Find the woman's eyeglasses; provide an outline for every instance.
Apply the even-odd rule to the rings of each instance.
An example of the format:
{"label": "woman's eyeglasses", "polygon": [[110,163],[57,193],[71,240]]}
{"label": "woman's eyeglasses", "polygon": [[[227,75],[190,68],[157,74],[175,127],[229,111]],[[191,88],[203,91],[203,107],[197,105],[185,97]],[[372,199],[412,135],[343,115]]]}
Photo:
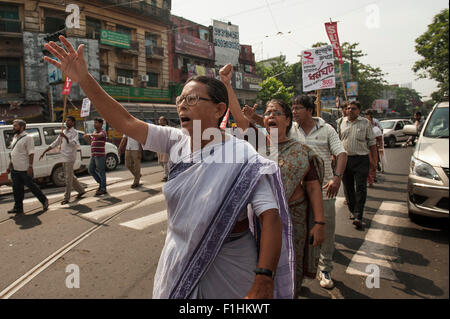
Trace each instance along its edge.
{"label": "woman's eyeglasses", "polygon": [[284,115],[284,113],[279,111],[272,111],[264,113],[265,118],[266,117],[270,117],[271,115],[275,116],[279,116]]}
{"label": "woman's eyeglasses", "polygon": [[193,94],[189,94],[191,95],[181,96],[181,95],[176,98],[176,105],[179,106],[185,101],[188,106],[193,106],[197,104],[199,100],[210,101],[214,101],[212,100],[207,98],[199,97],[200,96]]}

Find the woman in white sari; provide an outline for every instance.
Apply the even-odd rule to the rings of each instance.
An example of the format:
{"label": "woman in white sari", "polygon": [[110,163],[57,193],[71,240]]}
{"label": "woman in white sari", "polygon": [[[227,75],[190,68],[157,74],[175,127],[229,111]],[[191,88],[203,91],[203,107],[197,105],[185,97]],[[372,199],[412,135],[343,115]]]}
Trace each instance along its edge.
{"label": "woman in white sari", "polygon": [[154,280],[153,298],[294,298],[294,261],[292,237],[292,224],[288,213],[279,170],[274,162],[264,159],[248,144],[218,130],[218,126],[225,113],[228,102],[227,90],[219,80],[203,77],[197,77],[187,82],[177,102],[177,108],[183,131],[174,128],[157,126],[143,122],[129,114],[126,109],[105,92],[88,72],[83,52],[84,45],[80,45],[76,51],[62,35],[59,40],[65,45],[65,49],[52,42],[45,44],[45,48],[57,57],[60,62],[47,57],[44,59],[59,68],[74,81],[78,83],[97,110],[113,127],[143,144],[146,149],[170,154],[170,169],[169,180],[162,189],[167,199],[168,222],[167,236]]}

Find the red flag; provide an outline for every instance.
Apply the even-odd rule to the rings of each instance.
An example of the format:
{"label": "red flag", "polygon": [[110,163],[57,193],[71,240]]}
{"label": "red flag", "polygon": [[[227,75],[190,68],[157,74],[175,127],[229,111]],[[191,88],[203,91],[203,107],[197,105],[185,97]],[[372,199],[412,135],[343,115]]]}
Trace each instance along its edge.
{"label": "red flag", "polygon": [[227,112],[222,121],[220,125],[220,129],[225,130],[229,115],[229,107],[227,111]]}
{"label": "red flag", "polygon": [[339,40],[337,29],[337,22],[332,22],[328,23],[325,23],[326,32],[333,47],[335,54],[339,61],[339,64],[343,64],[342,55]]}
{"label": "red flag", "polygon": [[72,81],[69,77],[65,77],[65,81],[62,93],[62,95],[69,95],[70,93],[70,92],[72,85]]}

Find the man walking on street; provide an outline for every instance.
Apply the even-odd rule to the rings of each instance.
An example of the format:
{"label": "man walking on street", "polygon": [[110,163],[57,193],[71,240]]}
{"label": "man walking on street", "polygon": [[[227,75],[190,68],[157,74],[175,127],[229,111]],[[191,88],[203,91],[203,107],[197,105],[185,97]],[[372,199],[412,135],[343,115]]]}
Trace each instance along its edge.
{"label": "man walking on street", "polygon": [[76,159],[77,151],[79,147],[78,133],[75,128],[75,118],[72,116],[68,116],[66,120],[66,129],[63,130],[58,137],[43,153],[40,158],[40,161],[47,152],[61,144],[61,154],[63,158],[63,162],[65,177],[66,186],[64,199],[61,203],[61,205],[67,204],[69,202],[72,189],[72,186],[78,193],[77,198],[81,198],[86,192],[77,179],[73,172],[73,167]]}
{"label": "man walking on street", "polygon": [[120,143],[118,151],[120,156],[125,152],[125,164],[128,169],[134,177],[134,181],[130,188],[135,188],[139,186],[141,175],[141,166],[142,152],[142,148],[141,144],[132,138],[124,135]]}
{"label": "man walking on street", "polygon": [[85,134],[84,137],[86,139],[90,142],[91,146],[91,158],[88,170],[90,175],[94,178],[99,185],[99,187],[95,195],[102,195],[107,193],[106,188],[106,154],[105,150],[106,136],[107,138],[106,132],[102,129],[103,123],[103,118],[94,118],[94,132],[91,134]]}
{"label": "man walking on street", "polygon": [[23,214],[24,186],[27,186],[33,194],[42,203],[44,212],[48,210],[48,200],[39,187],[33,180],[34,143],[33,138],[25,133],[26,122],[22,120],[13,120],[13,133],[15,134],[11,144],[10,162],[7,170],[7,174],[11,173],[11,177],[13,184],[13,194],[15,203],[13,209],[8,211],[8,213]]}
{"label": "man walking on street", "polygon": [[[168,162],[169,158],[169,154],[163,153],[157,153],[158,158],[158,162],[164,169],[164,176],[162,180],[163,181],[167,181],[168,179],[169,173]],[[168,124],[166,119],[164,118],[166,117],[161,116],[158,121],[160,126],[167,126]]]}
{"label": "man walking on street", "polygon": [[367,194],[367,180],[370,167],[376,167],[377,149],[375,137],[373,131],[372,126],[366,118],[360,116],[361,108],[360,102],[355,101],[351,101],[348,107],[348,116],[344,118],[338,127],[338,134],[343,143],[345,150],[347,151],[348,157],[346,168],[343,177],[344,190],[349,209],[351,213],[350,219],[354,219],[353,224],[359,229],[363,228],[362,220]]}
{"label": "man walking on street", "polygon": [[[324,162],[325,171],[323,185],[323,203],[325,219],[325,240],[321,246],[321,252],[319,262],[319,278],[321,287],[330,289],[333,288],[334,284],[331,278],[331,272],[333,269],[333,255],[335,247],[335,198],[340,187],[342,177],[346,166],[347,158],[347,154],[336,132],[332,126],[328,124],[321,118],[313,116],[315,105],[311,98],[305,94],[301,96],[297,96],[292,99],[292,112],[294,121],[288,137],[297,139],[301,142],[309,146],[315,153],[321,157]],[[337,163],[334,172],[331,163],[332,154],[335,158]]]}

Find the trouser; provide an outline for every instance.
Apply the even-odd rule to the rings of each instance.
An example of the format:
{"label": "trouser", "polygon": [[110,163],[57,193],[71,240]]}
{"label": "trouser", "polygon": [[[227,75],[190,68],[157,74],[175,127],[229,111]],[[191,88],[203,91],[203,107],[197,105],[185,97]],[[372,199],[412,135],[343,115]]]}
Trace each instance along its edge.
{"label": "trouser", "polygon": [[91,158],[88,170],[89,173],[96,181],[98,183],[101,190],[106,190],[106,186],[105,157],[103,156],[101,157],[91,157]]}
{"label": "trouser", "polygon": [[141,174],[141,151],[139,150],[126,150],[125,153],[125,164],[127,168],[132,174],[134,177],[134,183],[132,184],[138,184],[140,180]]}
{"label": "trouser", "polygon": [[356,219],[362,220],[363,216],[363,213],[367,195],[367,179],[369,172],[370,161],[368,155],[361,156],[348,156],[346,168],[343,177],[344,192],[350,212],[354,215]]}
{"label": "trouser", "polygon": [[324,199],[323,202],[325,222],[325,239],[321,246],[319,262],[318,266],[320,271],[329,272],[333,271],[333,256],[335,248],[335,215],[336,217],[335,208],[336,199]]}
{"label": "trouser", "polygon": [[32,176],[28,175],[27,171],[19,171],[11,170],[11,176],[13,184],[13,194],[15,203],[14,208],[18,210],[23,210],[24,186],[27,186],[33,194],[33,195],[37,197],[39,201],[43,204],[48,200],[39,187],[34,181]]}
{"label": "trouser", "polygon": [[78,193],[83,193],[84,189],[80,184],[78,180],[74,174],[73,171],[74,162],[66,162],[64,163],[63,163],[65,175],[66,188],[65,193],[65,197],[64,195],[65,200],[69,200],[70,198],[71,192],[73,187]]}
{"label": "trouser", "polygon": [[164,169],[164,178],[168,178],[169,174],[169,170],[168,163],[166,162],[160,162],[160,164]]}

